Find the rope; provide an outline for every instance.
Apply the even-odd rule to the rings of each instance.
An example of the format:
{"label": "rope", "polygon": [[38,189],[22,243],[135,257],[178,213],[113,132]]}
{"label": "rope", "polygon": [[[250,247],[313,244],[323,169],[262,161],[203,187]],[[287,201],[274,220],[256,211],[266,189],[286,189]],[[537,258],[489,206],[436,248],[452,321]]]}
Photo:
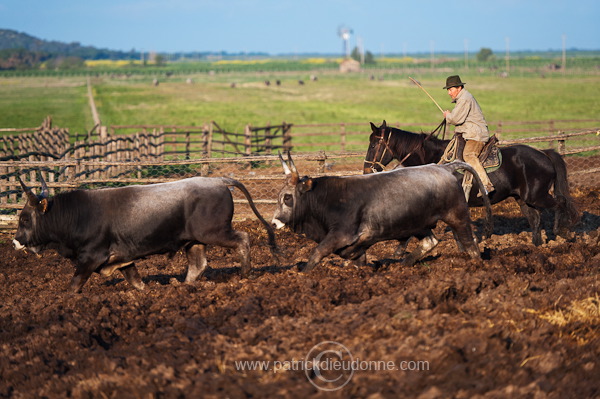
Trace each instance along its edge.
{"label": "rope", "polygon": [[449,163],[455,160],[456,159],[458,143],[457,136],[455,135],[451,140],[444,151],[444,152],[438,164],[442,164]]}

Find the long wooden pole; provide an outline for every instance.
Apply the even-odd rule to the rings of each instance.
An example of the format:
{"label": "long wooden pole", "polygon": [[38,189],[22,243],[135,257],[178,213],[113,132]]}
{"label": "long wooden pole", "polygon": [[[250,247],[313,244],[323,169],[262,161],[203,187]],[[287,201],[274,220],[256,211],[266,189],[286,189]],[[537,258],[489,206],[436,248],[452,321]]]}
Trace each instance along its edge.
{"label": "long wooden pole", "polygon": [[432,100],[441,112],[444,113],[444,111],[431,95],[422,87],[420,83],[411,77],[409,77],[410,80],[426,93],[428,97]]}

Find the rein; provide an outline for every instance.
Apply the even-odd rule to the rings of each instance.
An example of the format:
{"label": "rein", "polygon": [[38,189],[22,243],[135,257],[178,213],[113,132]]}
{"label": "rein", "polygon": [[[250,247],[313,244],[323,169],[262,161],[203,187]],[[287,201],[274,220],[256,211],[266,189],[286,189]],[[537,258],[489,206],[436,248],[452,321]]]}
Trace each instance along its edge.
{"label": "rein", "polygon": [[379,141],[377,145],[377,150],[376,148],[374,159],[377,154],[382,143],[386,146],[382,152],[382,153],[379,161],[370,161],[365,158],[364,163],[371,164],[371,169],[374,173],[378,172],[375,169],[375,165],[379,165],[383,171],[386,166],[381,163],[388,148],[393,157],[393,151],[389,148],[389,144],[393,131],[390,130],[387,141],[384,142],[384,133],[379,137]]}
{"label": "rein", "polygon": [[[374,160],[372,161],[365,159],[364,163],[372,165],[369,168],[376,174],[375,166],[378,165],[384,171],[385,167],[382,162],[385,155],[388,150],[394,158],[394,154],[392,150],[389,146],[390,140],[394,131],[390,129],[389,131],[387,140],[384,140],[385,132],[378,138],[379,140],[375,153],[374,158],[376,158],[376,156],[379,151],[382,144],[385,146],[378,161]],[[443,135],[445,138],[446,126],[446,119],[444,119],[433,131],[429,133],[423,141],[423,143],[435,134],[440,132],[443,127]],[[415,149],[413,149],[398,163],[401,165],[414,153]]]}

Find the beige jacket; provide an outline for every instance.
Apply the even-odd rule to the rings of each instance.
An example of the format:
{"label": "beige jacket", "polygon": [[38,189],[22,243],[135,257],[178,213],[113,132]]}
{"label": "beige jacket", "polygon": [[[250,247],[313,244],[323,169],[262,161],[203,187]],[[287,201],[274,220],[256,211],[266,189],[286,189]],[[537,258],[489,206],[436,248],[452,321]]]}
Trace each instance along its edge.
{"label": "beige jacket", "polygon": [[455,125],[455,133],[462,133],[464,139],[486,142],[489,140],[489,132],[486,120],[479,105],[471,93],[469,93],[464,87],[455,100],[456,105],[454,109],[447,115],[446,120],[449,124]]}

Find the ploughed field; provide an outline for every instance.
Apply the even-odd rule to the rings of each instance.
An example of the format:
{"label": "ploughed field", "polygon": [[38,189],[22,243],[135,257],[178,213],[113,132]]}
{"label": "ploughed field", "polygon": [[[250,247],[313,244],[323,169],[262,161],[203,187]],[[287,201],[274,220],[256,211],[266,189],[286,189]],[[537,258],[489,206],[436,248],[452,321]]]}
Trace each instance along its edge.
{"label": "ploughed field", "polygon": [[[97,398],[256,397],[328,397],[385,398],[408,397],[597,397],[600,393],[600,302],[599,290],[600,250],[600,201],[597,190],[574,190],[583,216],[570,239],[553,237],[541,247],[533,247],[528,226],[512,200],[494,206],[495,221],[494,236],[480,244],[484,260],[478,263],[459,252],[450,232],[441,222],[435,232],[443,242],[423,261],[408,269],[393,259],[396,242],[379,243],[368,251],[369,265],[357,268],[332,255],[311,273],[298,273],[297,266],[316,244],[285,229],[277,232],[278,243],[288,254],[277,266],[266,245],[266,232],[255,219],[234,224],[251,235],[253,274],[250,279],[241,279],[236,254],[224,248],[208,248],[209,270],[193,285],[182,284],[186,256],[155,256],[136,262],[147,289],[139,292],[129,286],[118,272],[108,278],[95,274],[77,295],[67,289],[74,270],[71,264],[50,250],[40,257],[13,250],[10,235],[3,236],[0,246],[0,397]],[[471,211],[478,231],[481,224],[482,210]],[[553,220],[544,213],[544,226],[549,230]],[[330,360],[315,367],[316,360]]]}

